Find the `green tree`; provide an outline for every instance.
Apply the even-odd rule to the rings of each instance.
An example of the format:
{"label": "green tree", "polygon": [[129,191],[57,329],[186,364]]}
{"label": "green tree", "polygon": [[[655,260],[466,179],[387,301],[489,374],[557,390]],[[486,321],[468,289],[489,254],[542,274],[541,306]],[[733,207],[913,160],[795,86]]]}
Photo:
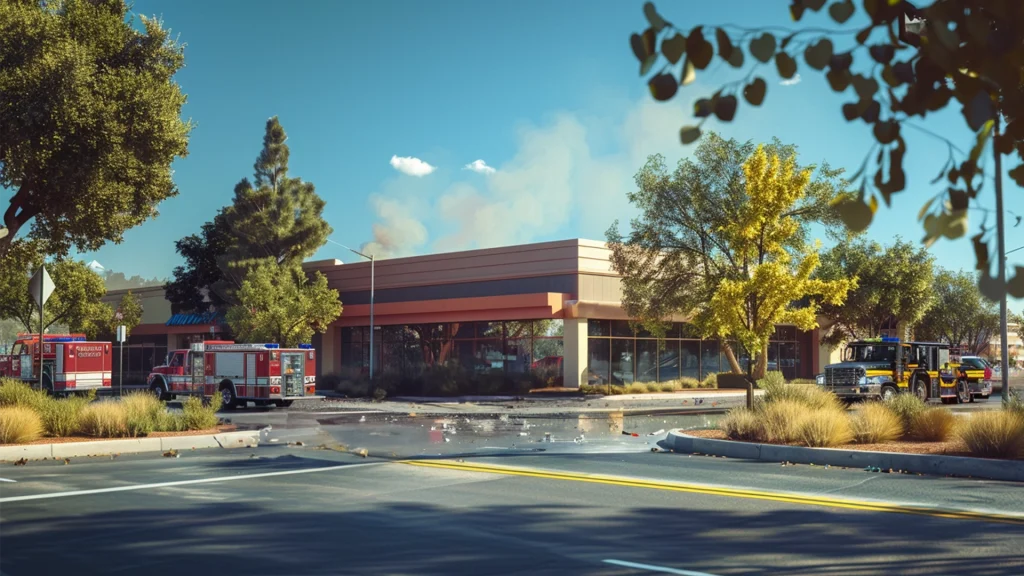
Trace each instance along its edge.
{"label": "green tree", "polygon": [[930,340],[946,342],[954,346],[965,346],[971,354],[979,354],[987,348],[991,338],[999,333],[999,315],[996,307],[983,298],[977,286],[975,275],[965,272],[940,269],[935,276],[934,286],[936,295],[935,305],[928,310],[915,330],[915,337],[920,340]]}
{"label": "green tree", "polygon": [[[623,306],[631,317],[656,335],[664,335],[666,320],[675,315],[688,316],[705,338],[718,336],[733,372],[743,372],[728,339],[736,339],[759,356],[757,375],[764,371],[767,340],[776,323],[793,322],[806,329],[813,325],[814,313],[821,301],[839,301],[850,283],[846,281],[822,282],[810,278],[818,259],[808,241],[810,224],[836,222],[830,206],[843,195],[837,173],[822,168],[822,178],[810,183],[812,168],[797,166],[795,149],[775,143],[772,147],[755,147],[711,135],[697,148],[693,160],[681,160],[675,172],[669,174],[661,156],[652,156],[636,176],[638,190],[627,195],[642,214],[631,222],[631,233],[625,238],[614,224],[607,233],[613,267],[622,276]],[[803,307],[792,304],[805,298],[807,302]]]}
{"label": "green tree", "polygon": [[172,312],[205,312],[211,308],[220,309],[226,304],[217,292],[210,289],[213,285],[222,280],[223,276],[217,262],[226,252],[231,243],[231,238],[222,216],[218,214],[213,221],[203,224],[200,233],[187,236],[175,242],[176,250],[185,260],[185,265],[175,267],[173,271],[174,279],[165,285],[166,298],[172,303]]}
{"label": "green tree", "polygon": [[254,180],[243,179],[235,186],[233,202],[219,213],[212,223],[204,225],[202,235],[186,237],[177,243],[178,252],[186,257],[186,265],[174,270],[175,280],[169,284],[169,296],[175,305],[183,309],[201,309],[209,306],[198,294],[205,293],[216,307],[219,303],[234,304],[239,302],[234,295],[250,269],[260,264],[269,263],[288,268],[313,255],[326,241],[332,230],[322,216],[325,203],[316,193],[313,184],[288,175],[289,148],[286,143],[287,136],[277,117],[267,120],[262,150],[254,165]]}
{"label": "green tree", "polygon": [[107,270],[104,274],[104,279],[105,285],[108,290],[116,290],[136,288],[155,287],[165,285],[169,280],[156,278],[146,279],[139,275],[134,275],[128,278],[124,273]]}
{"label": "green tree", "polygon": [[[828,13],[839,25],[851,21],[851,27],[828,30],[818,27],[790,30],[695,26],[687,33],[665,20],[650,1],[642,7],[650,27],[629,39],[654,99],[667,102],[711,65],[717,50],[708,38],[713,35],[720,59],[738,70],[751,63],[742,80],[728,83],[693,105],[698,124],[681,128],[680,137],[685,145],[701,137],[701,128],[711,115],[726,123],[734,120],[742,98],[751,106],[760,106],[765,98],[768,84],[757,72],[759,67],[771,66],[785,79],[796,77],[801,52],[809,70],[823,71],[833,91],[855,97],[841,106],[843,117],[850,122],[861,121],[870,126],[876,143],[868,151],[858,172],[849,180],[860,183],[858,196],[838,205],[848,227],[856,232],[868,228],[880,203],[890,207],[892,196],[907,189],[904,159],[909,149],[901,129],[956,102],[973,137],[963,149],[930,131],[924,131],[945,141],[949,153],[932,185],[940,184],[918,213],[927,246],[940,237],[958,239],[968,232],[968,207],[985,210],[978,202],[979,189],[986,180],[995,182],[998,211],[1002,203],[1002,174],[988,178],[979,159],[991,143],[998,173],[1002,156],[1013,154],[1024,160],[1024,91],[1020,71],[1024,65],[1024,15],[1019,0],[937,0],[915,12],[925,25],[898,40],[896,32],[908,6],[900,1],[864,0],[860,3],[869,22],[859,30],[853,27],[857,5],[851,0],[830,2]],[[1017,266],[1014,278],[990,275],[993,262],[989,247],[994,230],[983,222],[979,233],[972,237],[982,293],[994,302],[1005,294],[1024,299],[1024,267]],[[794,22],[825,7],[825,0],[791,0],[789,10]],[[1024,187],[1024,164],[1019,164],[1007,174]],[[853,47],[840,39],[847,33],[855,34]],[[906,50],[908,43],[921,46],[919,50]],[[1000,120],[1008,122],[1003,132]]]}
{"label": "green tree", "polygon": [[311,281],[298,264],[287,267],[264,262],[252,266],[237,293],[239,303],[228,310],[227,321],[233,332],[243,341],[275,342],[289,347],[309,342],[315,332],[324,332],[330,323],[340,316],[342,307],[337,290],[328,288],[327,278],[316,271]]}
{"label": "green tree", "polygon": [[45,242],[45,253],[63,255],[74,245],[80,250],[95,250],[108,241],[120,242],[124,231],[155,215],[160,202],[178,193],[172,180],[171,162],[186,155],[191,123],[181,121],[180,113],[186,97],[171,77],[184,65],[183,49],[156,20],[141,18],[145,31],[140,33],[127,19],[128,7],[124,0],[0,1],[0,189],[13,192],[0,224],[0,256],[9,251],[15,238],[31,222],[28,236]]}
{"label": "green tree", "polygon": [[[102,278],[81,261],[62,259],[45,265],[54,283],[54,291],[44,306],[44,330],[55,325],[66,325],[73,331],[92,332],[92,326],[105,315],[106,305],[100,301],[106,292]],[[28,332],[39,332],[38,307],[29,292],[30,277],[42,262],[42,257],[37,253],[27,255],[19,241],[12,251],[3,257],[4,265],[0,267],[0,317],[18,320]],[[8,266],[8,262],[18,259],[27,259],[28,265]]]}
{"label": "green tree", "polygon": [[817,277],[826,280],[857,278],[857,286],[848,293],[845,302],[839,305],[823,304],[819,313],[830,321],[824,330],[822,341],[833,346],[858,338],[877,337],[883,327],[895,323],[916,324],[932,306],[935,294],[933,278],[933,258],[925,249],[897,238],[892,245],[884,247],[877,242],[862,240],[838,244],[823,254]]}

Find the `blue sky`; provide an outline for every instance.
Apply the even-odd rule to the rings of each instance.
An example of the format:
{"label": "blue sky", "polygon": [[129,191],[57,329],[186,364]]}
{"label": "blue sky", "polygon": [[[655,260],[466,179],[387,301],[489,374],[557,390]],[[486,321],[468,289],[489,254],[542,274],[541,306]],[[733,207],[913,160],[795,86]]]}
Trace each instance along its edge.
{"label": "blue sky", "polygon": [[[689,122],[689,103],[737,76],[726,66],[701,76],[670,103],[653,103],[640,77],[627,38],[646,27],[641,0],[524,0],[512,3],[459,0],[302,1],[220,0],[216,2],[135,0],[134,13],[158,16],[186,45],[186,67],[176,76],[189,98],[183,114],[196,122],[188,157],[174,164],[180,195],[161,204],[159,217],[127,233],[123,243],[80,256],[129,274],[165,277],[179,261],[172,242],[196,230],[230,199],[235,182],[251,174],[267,117],[278,115],[289,136],[291,174],[313,183],[327,204],[324,214],[335,230],[332,239],[354,247],[364,245],[384,255],[400,255],[576,237],[600,238],[615,218],[627,220],[631,213],[625,195],[648,153],[663,153],[671,165],[692,150],[679,144],[678,129]],[[734,123],[705,125],[730,137],[766,142],[774,136],[799,146],[803,163],[828,163],[855,171],[873,140],[864,123],[846,124],[839,107],[853,97],[833,94],[822,75],[805,69],[800,83],[782,87],[772,65],[762,69],[769,86],[766,103],[758,109],[742,106]],[[898,234],[916,241],[924,235],[915,217],[924,200],[939,191],[929,183],[946,159],[945,145],[908,129],[907,190],[877,215],[868,235],[885,243]],[[694,25],[790,26],[786,0],[724,0],[717,2],[658,2],[661,13],[686,31]],[[975,260],[968,240],[939,241],[931,248],[942,267],[972,269]],[[920,123],[966,147],[969,140],[957,108]],[[418,159],[435,168],[429,175],[411,176],[392,167],[392,157]],[[1024,213],[1021,190],[1007,182],[1007,208]],[[315,257],[351,259],[341,248],[328,243]],[[1007,231],[1007,247],[1024,246],[1024,226]],[[478,159],[497,171],[489,175],[464,168]],[[834,28],[823,14],[807,21]],[[983,214],[972,213],[970,226],[975,230]],[[1024,249],[1010,260],[1024,265]],[[992,208],[991,190],[981,203]]]}

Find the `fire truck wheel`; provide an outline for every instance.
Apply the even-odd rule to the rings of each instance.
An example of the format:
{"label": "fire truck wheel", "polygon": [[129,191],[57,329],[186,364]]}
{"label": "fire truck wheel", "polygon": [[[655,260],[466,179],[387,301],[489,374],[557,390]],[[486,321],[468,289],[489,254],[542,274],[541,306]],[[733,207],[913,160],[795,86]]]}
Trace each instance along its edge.
{"label": "fire truck wheel", "polygon": [[159,400],[164,401],[168,399],[166,392],[163,385],[160,381],[156,381],[150,386],[150,390],[153,395]]}
{"label": "fire truck wheel", "polygon": [[927,401],[928,397],[928,393],[927,388],[925,381],[919,379],[915,383],[913,389],[914,394],[922,401]]}
{"label": "fire truck wheel", "polygon": [[972,401],[972,396],[969,388],[966,382],[961,380],[957,384],[957,403],[968,403]]}
{"label": "fire truck wheel", "polygon": [[881,400],[886,401],[894,397],[899,393],[896,387],[890,384],[882,385],[881,392]]}
{"label": "fire truck wheel", "polygon": [[235,409],[238,405],[238,401],[235,395],[234,388],[230,383],[225,382],[220,384],[220,391],[222,403],[222,409],[230,410]]}

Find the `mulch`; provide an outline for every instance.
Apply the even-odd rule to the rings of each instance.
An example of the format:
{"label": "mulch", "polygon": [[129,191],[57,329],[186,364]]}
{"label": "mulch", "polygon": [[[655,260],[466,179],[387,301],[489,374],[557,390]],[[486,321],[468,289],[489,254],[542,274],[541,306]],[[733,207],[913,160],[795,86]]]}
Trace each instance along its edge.
{"label": "mulch", "polygon": [[[933,442],[896,441],[886,443],[864,444],[850,444],[833,447],[838,449],[931,455],[944,455],[974,457],[960,440],[951,440],[953,441]],[[686,434],[702,438],[726,440],[728,439],[723,431],[715,429],[707,429],[703,430],[685,430]]]}
{"label": "mulch", "polygon": [[[0,444],[0,446],[19,446],[45,444],[84,442],[106,440],[116,440],[133,439],[124,437],[112,438],[107,438],[83,436],[71,436],[67,437],[44,437],[34,441],[20,444]],[[166,437],[193,436],[224,433],[237,430],[237,425],[220,425],[216,427],[204,430],[174,431],[154,432],[145,437],[153,438]]]}

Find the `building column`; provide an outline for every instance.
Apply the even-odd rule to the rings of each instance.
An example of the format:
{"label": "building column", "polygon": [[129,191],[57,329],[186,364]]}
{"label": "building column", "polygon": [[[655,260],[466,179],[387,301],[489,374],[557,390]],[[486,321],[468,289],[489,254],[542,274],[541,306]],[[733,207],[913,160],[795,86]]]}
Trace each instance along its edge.
{"label": "building column", "polygon": [[166,334],[167,342],[167,348],[168,352],[177,349],[177,340],[175,334]]}
{"label": "building column", "polygon": [[340,363],[338,357],[340,353],[339,339],[338,338],[340,329],[334,326],[329,326],[325,332],[319,337],[320,344],[318,352],[318,377],[321,375],[336,373]]}
{"label": "building column", "polygon": [[582,384],[586,383],[586,371],[588,366],[587,319],[580,318],[564,319],[563,342],[563,386],[567,388],[578,388]]}

